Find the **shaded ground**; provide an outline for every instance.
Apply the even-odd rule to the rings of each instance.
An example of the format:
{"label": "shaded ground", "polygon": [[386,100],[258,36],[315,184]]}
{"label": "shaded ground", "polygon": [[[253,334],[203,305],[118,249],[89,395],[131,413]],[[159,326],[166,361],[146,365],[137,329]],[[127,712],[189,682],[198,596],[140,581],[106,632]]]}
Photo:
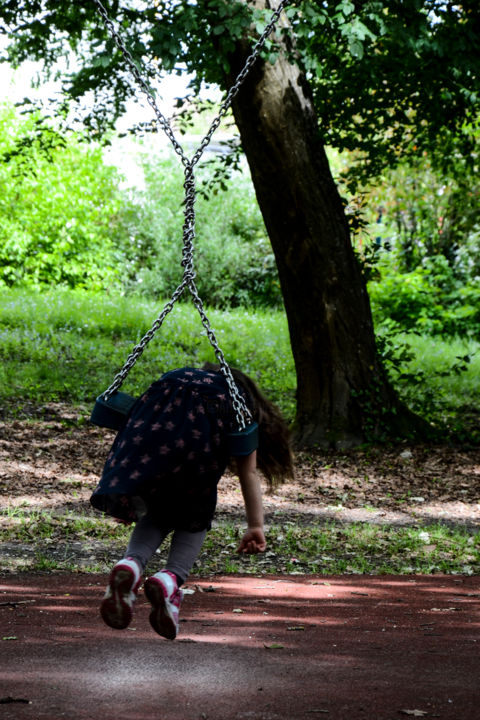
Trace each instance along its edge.
{"label": "shaded ground", "polygon": [[[65,717],[80,720],[145,720],[277,720],[324,717],[340,720],[393,720],[404,717],[476,720],[479,716],[480,579],[460,576],[292,576],[205,577],[187,584],[179,639],[172,643],[155,636],[148,623],[148,606],[141,592],[132,627],[120,633],[103,625],[97,611],[108,576],[95,574],[0,573],[0,717],[9,720],[59,720]],[[268,522],[337,520],[397,524],[439,521],[477,528],[480,524],[479,488],[480,449],[402,447],[298,457],[296,480],[265,501]],[[112,434],[77,422],[66,407],[48,406],[41,421],[18,420],[0,424],[0,504],[13,510],[26,504],[32,508],[89,512],[88,500],[112,440]],[[222,480],[219,515],[229,519],[240,515],[242,502],[234,477]]]}
{"label": "shaded ground", "polygon": [[0,663],[0,716],[6,720],[59,720],[64,717],[80,720],[143,720],[148,717],[166,720],[286,720],[328,717],[338,720],[393,720],[411,716],[452,720],[478,720],[480,699],[478,657],[480,641],[480,583],[478,578],[410,577],[213,577],[191,584],[183,606],[180,636],[174,643],[161,639],[148,626],[148,607],[141,593],[131,629],[117,632],[103,625],[97,611],[106,576],[22,574],[0,578],[0,620],[2,631]]}
{"label": "shaded ground", "polygon": [[[479,527],[480,523],[480,448],[466,449],[452,447],[412,446],[406,445],[336,453],[322,453],[298,456],[296,466],[296,481],[279,489],[275,495],[266,498],[267,521],[280,513],[282,518],[299,517],[306,523],[310,519],[335,518],[341,520],[407,524],[422,521],[441,521]],[[113,437],[110,431],[93,427],[87,422],[79,426],[76,421],[80,418],[65,405],[49,405],[44,408],[42,420],[17,420],[0,422],[0,504],[16,507],[26,503],[33,507],[89,510],[88,498],[96,483]],[[242,512],[242,504],[237,482],[232,476],[226,476],[220,486],[219,513],[235,516]]]}
{"label": "shaded ground", "polygon": [[[4,568],[88,568],[100,571],[109,567],[123,549],[124,540],[112,541],[107,531],[96,539],[91,532],[92,523],[83,531],[81,521],[87,516],[100,517],[89,506],[89,496],[95,486],[113,438],[113,433],[94,427],[67,406],[49,405],[35,418],[0,422],[0,539],[0,550]],[[333,519],[336,524],[362,522],[387,528],[391,526],[423,526],[438,522],[467,528],[472,535],[480,525],[480,449],[400,445],[402,446],[358,450],[345,453],[321,453],[298,456],[296,464],[296,481],[283,486],[274,495],[265,497],[267,527],[291,524],[314,528]],[[220,484],[217,520],[243,526],[243,507],[237,479],[228,474]],[[260,561],[265,572],[283,572],[285,564],[270,550]],[[49,511],[50,535],[41,534],[38,511]],[[229,571],[224,559],[225,553],[219,553],[219,572]],[[447,547],[441,560],[452,554]],[[22,533],[15,534],[15,526],[22,526]],[[207,570],[214,573],[214,562]],[[472,561],[466,556],[465,567]]]}

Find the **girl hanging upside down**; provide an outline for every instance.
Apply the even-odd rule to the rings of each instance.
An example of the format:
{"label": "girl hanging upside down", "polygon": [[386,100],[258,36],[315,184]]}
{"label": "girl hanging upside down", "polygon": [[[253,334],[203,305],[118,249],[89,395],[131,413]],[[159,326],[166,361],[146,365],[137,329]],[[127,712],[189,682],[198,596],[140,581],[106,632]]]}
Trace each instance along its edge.
{"label": "girl hanging upside down", "polygon": [[[172,533],[168,558],[165,568],[145,580],[144,591],[151,605],[150,622],[154,630],[165,638],[174,639],[178,633],[181,589],[199,553],[215,512],[218,483],[230,461],[228,434],[234,430],[236,416],[231,404],[227,382],[218,365],[207,364],[201,369],[185,368],[168,372],[152,385],[135,404],[115,439],[98,486],[91,497],[91,505],[121,521],[135,524],[124,558],[113,567],[100,610],[104,622],[112,628],[125,629],[131,622],[134,604],[146,564],[167,536]],[[245,373],[232,369],[233,376],[259,429],[258,449],[249,454],[235,457],[236,466],[246,510],[247,528],[237,549],[239,553],[263,553],[266,545],[263,523],[262,493],[257,468],[263,473],[270,488],[293,475],[288,428],[277,408],[263,396],[256,384]]]}

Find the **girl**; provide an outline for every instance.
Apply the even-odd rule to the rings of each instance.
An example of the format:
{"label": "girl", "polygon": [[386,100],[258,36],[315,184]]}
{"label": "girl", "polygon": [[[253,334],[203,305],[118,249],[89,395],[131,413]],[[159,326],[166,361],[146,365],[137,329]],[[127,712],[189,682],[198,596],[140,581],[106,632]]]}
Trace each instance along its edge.
{"label": "girl", "polygon": [[[155,382],[135,404],[114,442],[98,486],[92,495],[91,502],[94,507],[125,523],[136,522],[124,558],[114,566],[100,610],[104,622],[112,628],[125,629],[131,621],[134,604],[145,566],[168,534],[172,535],[166,568],[145,580],[144,591],[151,605],[150,624],[159,635],[172,640],[177,636],[182,595],[180,588],[186,579],[201,548],[215,511],[217,496],[217,485],[230,460],[227,439],[228,433],[235,429],[235,414],[231,405],[227,382],[218,365],[207,364],[201,369],[185,368],[168,372]],[[257,467],[262,471],[270,488],[293,474],[288,428],[276,407],[266,399],[252,380],[240,371],[232,369],[232,374],[259,429],[258,449],[248,455],[235,458],[246,511],[247,528],[237,549],[238,553],[260,553],[266,549],[260,481],[256,471]]]}

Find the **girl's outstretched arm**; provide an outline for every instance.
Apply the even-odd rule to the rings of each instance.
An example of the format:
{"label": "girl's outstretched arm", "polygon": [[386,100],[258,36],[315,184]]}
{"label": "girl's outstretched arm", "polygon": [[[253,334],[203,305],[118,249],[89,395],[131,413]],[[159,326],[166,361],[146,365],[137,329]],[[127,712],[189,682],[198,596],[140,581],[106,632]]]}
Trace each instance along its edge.
{"label": "girl's outstretched arm", "polygon": [[264,519],[263,512],[262,493],[260,481],[256,468],[256,451],[249,455],[236,458],[239,478],[245,506],[248,528],[244,534],[236,552],[251,554],[264,552],[266,548],[266,541],[264,533]]}

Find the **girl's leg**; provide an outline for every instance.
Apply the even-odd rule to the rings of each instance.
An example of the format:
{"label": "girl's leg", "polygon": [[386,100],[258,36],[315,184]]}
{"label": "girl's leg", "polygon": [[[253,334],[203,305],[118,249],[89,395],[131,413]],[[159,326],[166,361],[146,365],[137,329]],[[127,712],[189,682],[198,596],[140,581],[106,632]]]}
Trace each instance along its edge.
{"label": "girl's leg", "polygon": [[125,557],[116,564],[111,573],[108,586],[100,608],[100,614],[107,625],[117,629],[125,629],[131,621],[133,613],[133,609],[141,579],[145,566],[170,531],[160,527],[146,514],[136,525],[133,531],[127,548]]}
{"label": "girl's leg", "polygon": [[133,559],[139,564],[142,573],[146,565],[171,530],[159,526],[147,512],[136,524],[132,532],[126,552],[125,557]]}
{"label": "girl's leg", "polygon": [[144,587],[145,593],[152,606],[149,619],[154,630],[160,635],[172,641],[176,636],[179,628],[179,611],[183,593],[179,588],[189,574],[195,560],[199,553],[205,538],[206,530],[194,533],[180,530],[175,530],[172,538],[169,555],[165,569],[146,580]]}
{"label": "girl's leg", "polygon": [[175,574],[178,580],[178,585],[183,584],[188,576],[195,561],[198,556],[206,536],[206,530],[195,532],[190,532],[182,530],[175,530],[173,534],[169,553],[165,569]]}

